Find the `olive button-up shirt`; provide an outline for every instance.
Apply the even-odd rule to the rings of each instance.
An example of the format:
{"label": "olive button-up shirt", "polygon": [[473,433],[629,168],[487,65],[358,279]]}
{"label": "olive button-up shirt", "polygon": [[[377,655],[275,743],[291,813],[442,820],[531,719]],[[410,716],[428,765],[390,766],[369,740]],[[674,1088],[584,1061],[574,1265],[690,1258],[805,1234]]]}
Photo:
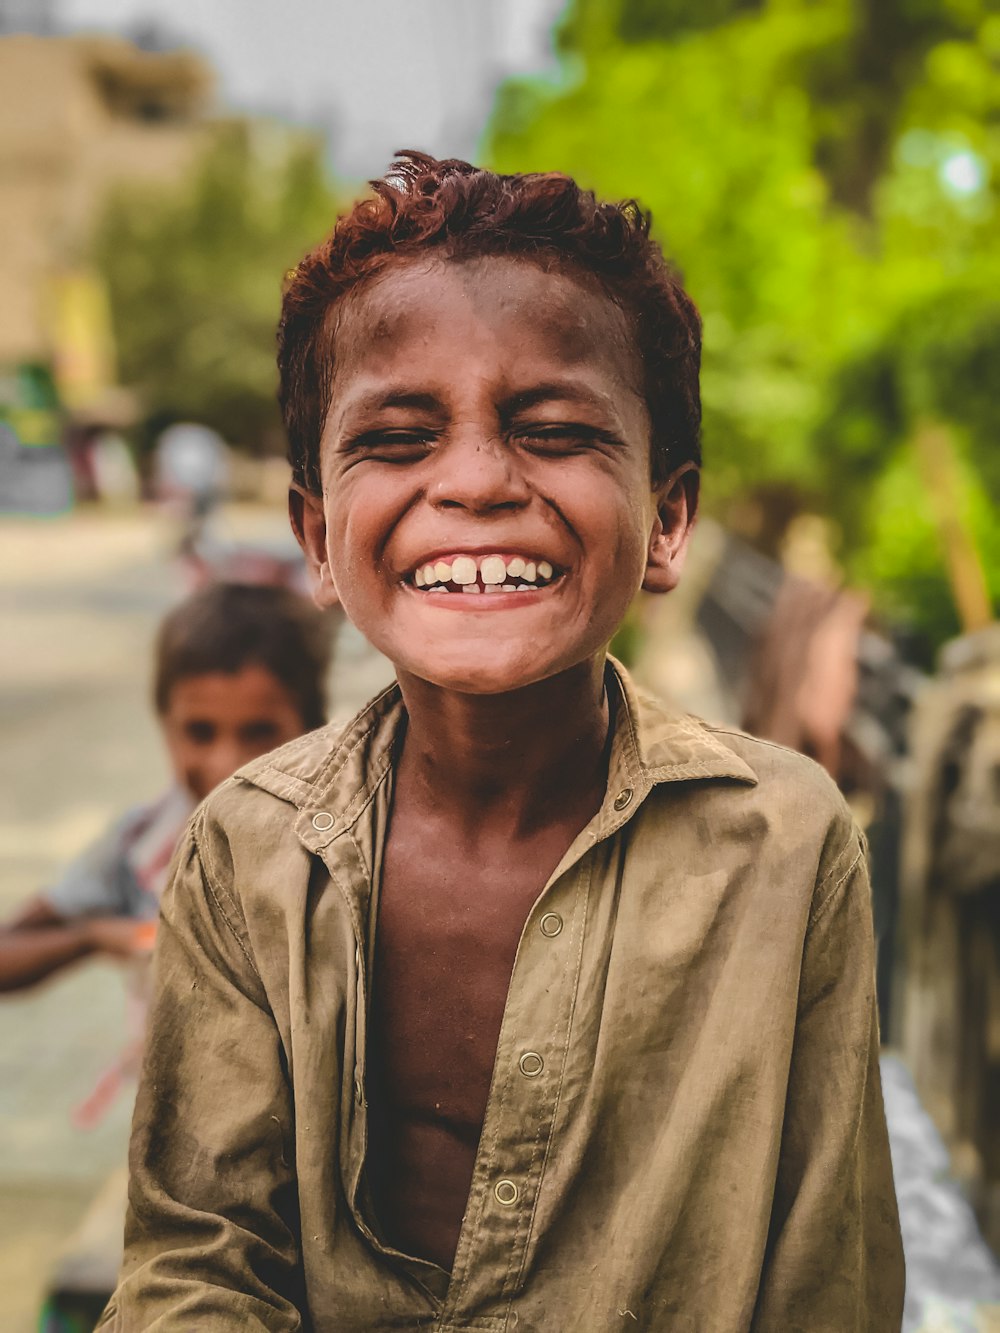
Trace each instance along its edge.
{"label": "olive button-up shirt", "polygon": [[123,1333],[252,1330],[364,1333],[432,1327],[441,1332],[896,1333],[901,1324],[903,1265],[878,1070],[871,914],[863,845],[834,786],[813,763],[780,748],[676,714],[638,693],[620,667],[609,666],[609,689],[619,691],[606,800],[549,879],[525,922],[510,983],[475,1170],[452,1273],[392,1249],[380,1235],[367,1196],[366,1001],[402,700],[393,687],[341,731],[328,727],[255,762],[215,792],[194,817],[162,906],[155,999],[133,1130],[124,1272],[99,1328]]}

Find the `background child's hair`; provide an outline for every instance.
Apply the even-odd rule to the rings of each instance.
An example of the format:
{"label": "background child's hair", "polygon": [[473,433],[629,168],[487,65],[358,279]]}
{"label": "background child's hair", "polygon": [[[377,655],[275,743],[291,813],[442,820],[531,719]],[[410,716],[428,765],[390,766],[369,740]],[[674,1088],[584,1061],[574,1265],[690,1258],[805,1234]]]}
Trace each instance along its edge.
{"label": "background child's hair", "polygon": [[384,271],[391,264],[433,248],[450,259],[516,255],[547,266],[558,265],[597,280],[604,291],[629,316],[644,365],[646,398],[652,423],[652,475],[658,483],[683,462],[700,462],[700,320],[694,305],[649,233],[650,217],[635,201],[603,203],[561,173],[502,175],[456,160],[443,161],[409,150],[398,155],[385,178],[372,182],[373,193],[340,218],[331,236],[307,256],[288,277],[278,335],[281,402],[295,482],[320,494],[319,443],[329,406],[334,365],[333,308],[355,285]]}
{"label": "background child's hair", "polygon": [[298,706],[307,731],[323,725],[326,711],[326,680],[331,654],[331,635],[328,620],[302,596],[285,588],[216,582],[197,591],[168,614],[159,628],[155,652],[154,697],[158,713],[167,711],[171,689],[182,678],[215,673],[235,674],[249,665],[265,668],[283,685]]}

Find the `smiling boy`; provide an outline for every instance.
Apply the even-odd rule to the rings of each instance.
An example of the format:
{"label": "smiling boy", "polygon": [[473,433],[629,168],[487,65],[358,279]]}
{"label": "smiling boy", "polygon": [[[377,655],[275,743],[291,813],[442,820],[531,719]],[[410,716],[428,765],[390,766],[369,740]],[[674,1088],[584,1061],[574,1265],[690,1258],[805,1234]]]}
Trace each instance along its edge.
{"label": "smiling boy", "polygon": [[697,502],[699,320],[635,205],[603,205],[562,175],[505,177],[408,153],[289,279],[281,328],[282,397],[293,465],[292,523],[314,570],[320,604],[336,602],[396,667],[398,682],[344,729],[327,729],[251,765],[212,796],[195,818],[162,909],[154,1028],[135,1119],[126,1266],[102,1327],[123,1329],[444,1330],[885,1333],[901,1326],[902,1258],[878,1076],[870,911],[863,848],[838,793],[818,768],[797,755],[678,714],[639,694],[605,649],[639,589],[667,593],[678,580]]}

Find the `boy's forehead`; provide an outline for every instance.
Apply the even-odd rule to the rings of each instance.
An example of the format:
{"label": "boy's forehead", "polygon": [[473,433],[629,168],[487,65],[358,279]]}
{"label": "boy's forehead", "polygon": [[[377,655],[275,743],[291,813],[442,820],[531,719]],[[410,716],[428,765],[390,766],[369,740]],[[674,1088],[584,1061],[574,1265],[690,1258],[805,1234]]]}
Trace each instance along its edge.
{"label": "boy's forehead", "polygon": [[434,258],[400,262],[347,298],[338,311],[332,349],[336,379],[340,374],[394,359],[402,349],[430,348],[442,332],[454,337],[456,326],[475,331],[477,344],[484,337],[515,350],[527,346],[569,366],[585,362],[615,363],[615,369],[634,382],[640,361],[627,317],[594,280],[562,270],[547,270],[531,260],[506,257],[460,259]]}

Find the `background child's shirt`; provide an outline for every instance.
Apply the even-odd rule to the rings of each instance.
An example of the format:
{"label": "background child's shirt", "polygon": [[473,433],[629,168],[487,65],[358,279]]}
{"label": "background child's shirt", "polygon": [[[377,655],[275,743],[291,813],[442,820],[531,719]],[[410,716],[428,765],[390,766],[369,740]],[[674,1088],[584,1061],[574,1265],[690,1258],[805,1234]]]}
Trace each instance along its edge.
{"label": "background child's shirt", "polygon": [[175,846],[195,805],[189,794],[174,786],[154,801],[131,809],[65,869],[60,878],[43,895],[56,912],[67,920],[90,916],[128,917],[141,921],[157,919],[159,902]]}
{"label": "background child's shirt", "polygon": [[[195,805],[189,793],[174,786],[153,802],[132,808],[66,868],[59,880],[43,894],[60,916],[69,921],[85,917],[121,917],[155,924],[173,852]],[[79,1128],[90,1128],[100,1121],[126,1082],[137,1074],[144,1040],[149,1001],[151,954],[139,952],[129,964],[126,986],[125,1047],[99,1077],[92,1091],[74,1110],[73,1119]]]}

